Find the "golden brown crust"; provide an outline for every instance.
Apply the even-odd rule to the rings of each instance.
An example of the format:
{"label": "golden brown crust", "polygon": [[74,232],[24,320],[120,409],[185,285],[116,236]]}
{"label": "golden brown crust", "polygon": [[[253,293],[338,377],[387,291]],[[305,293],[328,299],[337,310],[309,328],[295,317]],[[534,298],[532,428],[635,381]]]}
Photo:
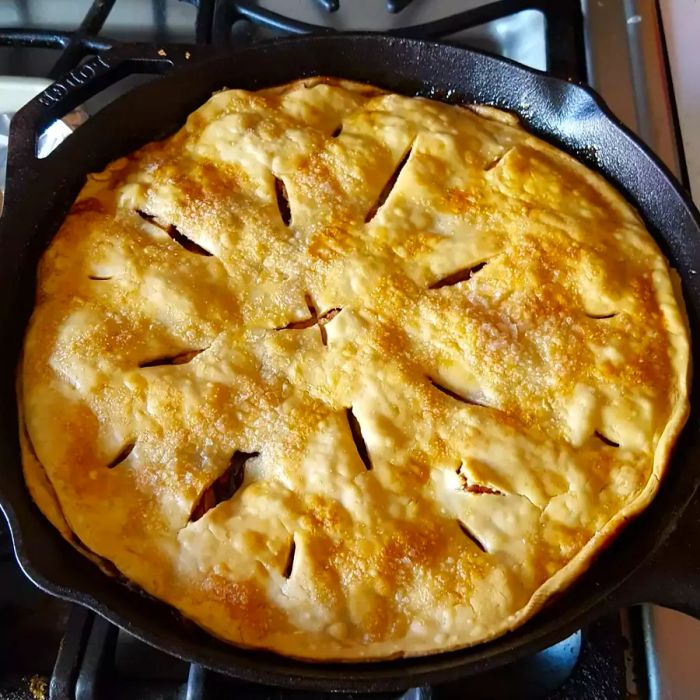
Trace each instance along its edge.
{"label": "golden brown crust", "polygon": [[312,660],[386,658],[456,648],[491,639],[522,623],[584,570],[594,553],[652,499],[688,410],[689,340],[681,300],[662,255],[630,206],[604,180],[492,108],[465,109],[343,81],[315,78],[253,93],[232,89],[215,94],[174,137],[149,145],[91,177],[41,262],[36,308],[25,340],[21,397],[29,439],[22,442],[27,480],[38,504],[55,525],[116,566],[123,575],[226,641]]}

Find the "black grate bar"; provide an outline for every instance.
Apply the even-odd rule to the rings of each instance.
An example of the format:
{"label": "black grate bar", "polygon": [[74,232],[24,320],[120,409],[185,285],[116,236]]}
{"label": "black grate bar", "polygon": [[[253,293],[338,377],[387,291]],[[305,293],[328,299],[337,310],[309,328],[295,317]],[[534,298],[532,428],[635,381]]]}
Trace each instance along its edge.
{"label": "black grate bar", "polygon": [[[24,46],[40,48],[51,48],[58,49],[67,47],[72,39],[72,33],[47,30],[29,30],[19,28],[15,29],[0,29],[0,46],[9,46],[13,47]],[[113,47],[113,42],[93,37],[84,37],[81,42],[90,51],[94,52],[107,50]]]}
{"label": "black grate bar", "polygon": [[548,72],[564,79],[571,79],[586,83],[588,79],[585,52],[585,41],[583,31],[583,18],[580,0],[541,0],[540,7],[546,17],[546,44],[547,50]]}
{"label": "black grate bar", "polygon": [[155,29],[155,35],[156,41],[161,41],[163,36],[166,34],[167,20],[167,13],[165,4],[165,0],[151,0],[153,22]]}
{"label": "black grate bar", "polygon": [[215,0],[192,0],[192,2],[197,8],[195,31],[195,38],[197,43],[211,44],[212,40],[212,29],[214,14]]}
{"label": "black grate bar", "polygon": [[71,34],[67,32],[32,30],[18,28],[14,29],[8,29],[4,28],[0,30],[0,45],[5,46],[27,46],[41,48],[65,48],[71,42]]}
{"label": "black grate bar", "polygon": [[272,29],[298,35],[313,33],[319,34],[332,32],[334,30],[318,25],[310,24],[292,19],[243,0],[232,3],[235,19],[246,19],[256,24],[266,26]]}
{"label": "black grate bar", "polygon": [[109,685],[107,677],[113,665],[118,629],[102,617],[95,616],[83,657],[75,688],[75,700],[97,700],[104,697],[104,687]]}
{"label": "black grate bar", "polygon": [[60,644],[49,686],[49,700],[71,700],[75,697],[74,690],[80,668],[85,647],[94,618],[94,614],[81,606],[73,605],[66,625],[65,632]]}
{"label": "black grate bar", "polygon": [[94,0],[76,33],[71,36],[70,42],[49,73],[49,77],[55,79],[65,74],[85,57],[90,49],[85,40],[86,36],[98,34],[112,9],[116,0]]}
{"label": "black grate bar", "polygon": [[94,0],[94,1],[85,16],[77,32],[82,35],[91,34],[97,34],[102,28],[106,20],[114,5],[116,0]]}

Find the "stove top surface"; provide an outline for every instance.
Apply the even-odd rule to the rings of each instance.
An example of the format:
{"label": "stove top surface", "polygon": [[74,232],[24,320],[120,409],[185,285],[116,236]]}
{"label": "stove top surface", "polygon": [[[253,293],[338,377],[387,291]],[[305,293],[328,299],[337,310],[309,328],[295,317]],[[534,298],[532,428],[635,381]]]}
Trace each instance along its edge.
{"label": "stove top surface", "polygon": [[[70,1],[16,0],[0,4],[0,75],[57,77],[88,55],[107,48],[113,41],[198,42],[237,45],[296,32],[354,29],[374,29],[442,39],[486,50],[567,78],[592,82],[633,129],[664,137],[665,131],[652,122],[659,108],[646,114],[635,93],[619,89],[633,79],[622,76],[612,83],[609,74],[625,70],[628,61],[610,57],[610,35],[621,46],[615,27],[629,32],[620,3],[583,0],[583,10],[578,0],[422,0],[344,0],[266,0],[254,1],[216,0],[90,0]],[[86,610],[40,593],[23,575],[12,556],[8,533],[0,515],[0,698],[188,698],[249,697],[253,698],[314,697],[353,697],[346,694],[309,694],[253,685],[211,673],[152,649]],[[379,697],[430,698],[538,698],[598,698],[602,700],[647,694],[641,611],[633,610],[604,618],[555,646],[519,663],[449,685],[414,689]],[[668,161],[676,157],[668,139],[655,148]],[[585,53],[584,41],[602,30],[602,34]],[[88,105],[88,112],[103,106],[99,99]]]}

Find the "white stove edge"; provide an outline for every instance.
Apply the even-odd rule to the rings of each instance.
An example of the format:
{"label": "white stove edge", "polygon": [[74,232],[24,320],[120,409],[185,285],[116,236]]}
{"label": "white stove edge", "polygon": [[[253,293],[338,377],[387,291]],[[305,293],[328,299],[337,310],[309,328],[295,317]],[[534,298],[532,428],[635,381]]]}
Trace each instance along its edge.
{"label": "white stove edge", "polygon": [[[644,140],[677,176],[681,171],[677,139],[673,123],[673,97],[678,111],[683,149],[689,174],[690,186],[696,202],[700,201],[700,79],[697,74],[700,67],[700,0],[619,0],[582,0],[589,74],[592,86],[601,94],[615,114]],[[648,669],[649,696],[651,700],[694,700],[700,697],[700,622],[674,611],[646,604],[642,609],[645,652]],[[670,93],[664,57],[664,39],[667,47],[674,95]],[[628,678],[628,691],[635,697],[634,678]],[[658,20],[657,7],[661,10],[662,27]]]}
{"label": "white stove edge", "polygon": [[[700,66],[700,46],[697,41],[700,34],[700,0],[660,0],[659,4],[683,148],[691,193],[696,203],[700,202],[700,78],[697,73]],[[700,622],[672,610],[646,605],[643,612],[647,658],[649,666],[649,690],[651,700],[693,700],[700,697]]]}
{"label": "white stove edge", "polygon": [[700,76],[697,72],[700,68],[700,45],[697,40],[700,35],[700,0],[660,0],[661,15],[671,71],[672,80],[691,191],[696,202],[700,202]]}

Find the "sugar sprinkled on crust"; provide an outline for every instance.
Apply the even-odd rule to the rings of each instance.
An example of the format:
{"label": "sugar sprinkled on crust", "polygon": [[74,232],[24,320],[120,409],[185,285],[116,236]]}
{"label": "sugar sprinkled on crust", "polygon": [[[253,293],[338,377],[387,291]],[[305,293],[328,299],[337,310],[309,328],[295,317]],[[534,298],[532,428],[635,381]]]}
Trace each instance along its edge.
{"label": "sugar sprinkled on crust", "polygon": [[129,579],[228,642],[313,660],[386,658],[456,648],[491,639],[520,624],[583,571],[596,551],[652,499],[688,410],[689,342],[683,312],[665,260],[633,210],[605,181],[492,108],[465,109],[334,79],[313,78],[257,92],[227,90],[214,94],[173,137],[148,145],[91,177],[40,263],[37,303],[25,340],[20,399],[27,430],[22,442],[26,479],[52,523]]}

